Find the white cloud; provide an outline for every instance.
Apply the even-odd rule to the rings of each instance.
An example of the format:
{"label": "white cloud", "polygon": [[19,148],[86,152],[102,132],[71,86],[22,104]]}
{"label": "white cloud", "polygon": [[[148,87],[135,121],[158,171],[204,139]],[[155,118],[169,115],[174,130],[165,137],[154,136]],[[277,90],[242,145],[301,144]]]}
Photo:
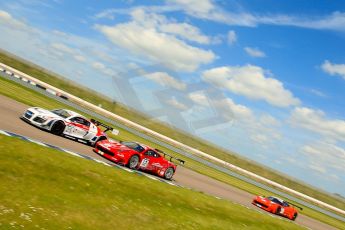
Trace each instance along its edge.
{"label": "white cloud", "polygon": [[312,163],[310,163],[307,167],[322,174],[325,174],[327,171],[325,166],[322,166],[318,164]]}
{"label": "white cloud", "polygon": [[320,97],[326,97],[328,96],[324,93],[316,89],[310,89],[310,91],[311,93]]}
{"label": "white cloud", "polygon": [[292,112],[290,120],[292,124],[317,133],[329,138],[336,140],[345,141],[345,121],[337,119],[328,119],[323,111],[319,110],[314,110],[309,108],[303,107],[296,107]]}
{"label": "white cloud", "polygon": [[248,65],[246,66],[230,66],[220,67],[208,70],[203,73],[202,78],[204,81],[214,85],[217,87],[226,89],[236,94],[242,95],[252,99],[259,100],[263,100],[272,105],[280,107],[287,107],[293,105],[297,105],[301,102],[296,98],[293,95],[289,90],[285,89],[283,85],[280,81],[273,78],[266,77],[263,69],[256,66]]}
{"label": "white cloud", "polygon": [[178,22],[174,19],[171,20],[163,15],[152,13],[147,13],[143,8],[139,8],[134,10],[130,13],[134,21],[139,24],[147,28],[155,28],[158,32],[165,33],[169,34],[184,40],[189,41],[195,42],[201,44],[205,44],[218,43],[220,38],[216,37],[211,37],[207,36],[201,32],[199,28],[185,22],[181,23]]}
{"label": "white cloud", "polygon": [[188,106],[179,101],[174,97],[175,98],[170,99],[166,101],[166,104],[172,106],[177,109],[180,110],[187,110],[188,108]]}
{"label": "white cloud", "polygon": [[[265,14],[246,12],[234,4],[232,8],[234,11],[228,11],[224,9],[213,0],[167,0],[165,5],[135,7],[131,9],[144,9],[151,12],[155,12],[159,13],[166,12],[182,11],[188,15],[200,19],[204,19],[229,25],[252,27],[260,25],[291,26],[313,29],[324,30],[332,30],[345,32],[345,13],[337,11],[327,15],[316,15],[318,16],[300,15],[274,14],[271,13]],[[96,15],[96,18],[104,18],[113,19],[115,13],[128,13],[128,9],[108,9]]]}
{"label": "white cloud", "polygon": [[281,122],[274,117],[268,114],[265,114],[260,117],[260,123],[264,125],[265,126],[280,126],[281,124]]}
{"label": "white cloud", "polygon": [[326,173],[330,169],[340,171],[344,173],[345,171],[345,149],[342,148],[334,144],[321,141],[306,145],[301,148],[300,152],[309,158],[310,163],[309,167],[317,171],[322,173]]}
{"label": "white cloud", "polygon": [[[25,34],[25,36],[40,36],[40,31],[19,20],[15,19],[12,15],[5,11],[1,10],[0,11],[0,27],[3,27],[1,33],[5,33],[4,29],[8,29],[11,33],[19,33],[15,35],[17,36],[21,36],[18,34]],[[2,44],[3,47],[6,47],[5,44]]]}
{"label": "white cloud", "polygon": [[189,14],[192,15],[196,15],[202,17],[206,17],[206,15],[210,14],[216,8],[212,1],[210,0],[168,0],[167,2],[170,4],[174,5],[179,6]]}
{"label": "white cloud", "polygon": [[168,33],[166,34],[172,35],[184,40],[189,41],[195,42],[201,44],[216,44],[220,42],[220,40],[218,36],[213,37],[203,34],[198,27],[192,25],[186,22],[181,23],[174,19],[170,19],[163,15],[156,13],[159,12],[164,12],[164,9],[171,9],[166,6],[154,7],[156,6],[146,7],[142,6],[140,7],[135,7],[131,9],[108,9],[103,11],[95,16],[97,18],[103,18],[114,19],[114,14],[129,14],[136,23],[147,28],[154,28],[159,32]]}
{"label": "white cloud", "polygon": [[257,57],[259,58],[266,57],[266,54],[262,51],[257,48],[247,47],[244,48],[244,49],[247,54],[252,57]]}
{"label": "white cloud", "polygon": [[80,62],[86,62],[86,58],[84,56],[80,55],[74,55],[74,57],[73,55],[74,59]]}
{"label": "white cloud", "polygon": [[266,144],[269,139],[266,135],[258,133],[259,134],[255,134],[250,136],[251,140],[255,141],[257,143],[262,144]]}
{"label": "white cloud", "polygon": [[236,104],[233,100],[229,98],[217,99],[208,98],[204,91],[196,91],[188,94],[188,98],[194,102],[198,106],[202,108],[213,108],[213,112],[219,115],[229,124],[234,124],[235,123],[237,127],[245,131],[250,139],[258,144],[263,148],[268,148],[269,144],[273,144],[277,140],[281,139],[281,135],[278,129],[281,125],[281,121],[274,117],[268,114],[261,114],[263,115],[256,114],[249,108],[244,105]]}
{"label": "white cloud", "polygon": [[[123,98],[118,91],[114,91],[114,86],[110,77],[116,69],[116,73],[128,71],[126,65],[128,62],[128,52],[123,53],[114,47],[110,48],[105,44],[97,41],[90,37],[84,37],[71,33],[63,32],[55,30],[39,29],[12,15],[8,18],[17,22],[24,28],[18,29],[18,27],[12,25],[13,23],[7,20],[0,19],[0,32],[1,30],[0,42],[1,46],[9,52],[21,57],[69,79],[77,82],[85,86],[99,91],[119,101]],[[120,57],[115,61],[107,62],[102,60],[92,52],[94,50],[108,54],[114,57]],[[91,65],[95,62],[103,63],[106,68],[102,70],[96,69]],[[86,59],[84,63],[83,58]]]}
{"label": "white cloud", "polygon": [[277,22],[278,24],[287,25],[293,25],[293,26],[309,28],[314,29],[324,29],[328,30],[345,31],[345,13],[341,12],[333,12],[332,14],[315,18],[306,18],[290,17],[286,17],[286,20],[282,20],[281,22]]}
{"label": "white cloud", "polygon": [[8,12],[0,10],[0,18],[3,20],[10,21],[14,20],[10,14]]}
{"label": "white cloud", "polygon": [[322,64],[322,66],[321,67],[323,71],[331,75],[337,75],[341,77],[345,80],[345,64],[334,64],[327,60]]}
{"label": "white cloud", "polygon": [[95,18],[98,19],[104,18],[106,19],[113,20],[115,19],[114,14],[114,12],[117,12],[113,10],[115,9],[108,9],[106,10],[105,10],[95,15]]}
{"label": "white cloud", "polygon": [[62,56],[69,55],[74,59],[78,61],[83,63],[87,61],[86,60],[85,56],[81,55],[81,51],[78,49],[72,48],[69,46],[65,44],[61,43],[52,43],[50,46],[54,49],[53,54],[54,54],[61,58]]}
{"label": "white cloud", "polygon": [[281,139],[282,137],[279,127],[281,126],[281,121],[280,121],[276,118],[268,114],[264,114],[260,115],[259,114],[255,114],[251,119],[248,119],[243,122],[246,122],[244,128],[248,131],[250,139],[258,144],[259,144],[260,147],[265,148],[269,148],[269,145],[273,145],[276,141]]}
{"label": "white cloud", "polygon": [[66,45],[61,43],[52,43],[51,46],[52,47],[55,49],[64,53],[71,54],[76,54],[75,50],[74,50]]}
{"label": "white cloud", "polygon": [[167,86],[178,90],[185,90],[187,86],[185,83],[178,80],[168,74],[164,72],[153,72],[155,73],[150,73],[142,75],[144,76],[144,77],[157,83],[163,86]]}
{"label": "white cloud", "polygon": [[173,11],[180,10],[191,16],[198,18],[205,19],[230,25],[245,26],[253,27],[262,24],[266,25],[287,26],[291,26],[314,29],[325,30],[345,31],[345,13],[341,12],[333,12],[332,14],[320,16],[315,16],[311,17],[309,16],[278,14],[262,15],[249,13],[242,10],[240,12],[236,9],[232,12],[224,10],[212,0],[168,0],[166,1],[169,7],[164,10],[169,11]]}
{"label": "white cloud", "polygon": [[228,44],[232,45],[237,42],[237,36],[235,31],[231,30],[229,32],[228,30],[227,38]]}
{"label": "white cloud", "polygon": [[240,120],[243,119],[248,119],[252,118],[253,115],[251,110],[247,107],[243,105],[237,104],[235,104],[233,100],[229,98],[225,98],[221,100],[212,101],[212,105],[217,108],[218,111],[222,111],[222,115],[226,117],[228,120],[228,118],[232,119],[235,118]]}
{"label": "white cloud", "polygon": [[20,30],[24,30],[28,32],[34,32],[35,30],[24,23],[18,20],[13,18],[12,15],[5,11],[0,10],[0,24],[2,24],[7,27],[11,27],[11,29]]}
{"label": "white cloud", "polygon": [[214,107],[215,111],[220,115],[227,121],[232,123],[238,128],[244,131],[249,139],[257,144],[257,147],[265,149],[269,148],[269,146],[274,145],[274,143],[282,138],[279,128],[281,122],[273,116],[266,114],[260,115],[246,106],[240,104],[236,104],[233,100],[229,98],[224,98],[226,99],[211,101],[210,105]]}
{"label": "white cloud", "polygon": [[195,91],[197,92],[193,92],[188,94],[188,98],[194,102],[195,103],[202,106],[206,106],[209,105],[207,96],[201,91]]}
{"label": "white cloud", "polygon": [[[126,23],[118,24],[114,26],[100,25],[96,25],[95,28],[106,36],[111,42],[117,46],[125,49],[136,55],[148,58],[148,59],[162,64],[177,71],[195,71],[200,65],[212,62],[215,58],[215,54],[211,51],[205,50],[189,45],[176,37],[160,30],[160,22],[166,20],[164,16],[153,14],[148,15],[140,9],[132,13],[133,21]],[[203,38],[200,34],[196,34],[200,35],[193,38],[194,40]],[[183,31],[183,25],[181,31],[175,31],[175,34]],[[170,32],[173,32],[172,28],[170,28]],[[175,28],[178,27],[176,23]]]}
{"label": "white cloud", "polygon": [[211,40],[208,36],[203,35],[198,28],[186,23],[165,23],[160,26],[160,31],[176,35],[182,38],[202,44],[208,44],[212,41]]}
{"label": "white cloud", "polygon": [[222,97],[224,98],[217,98],[208,97],[205,91],[196,91],[188,94],[187,98],[193,102],[199,110],[196,111],[202,111],[202,109],[207,109],[208,112],[210,112],[212,117],[217,116],[222,117],[218,119],[225,123],[229,124],[233,122],[244,123],[252,122],[254,118],[253,113],[250,108],[240,104],[236,104],[231,98]]}
{"label": "white cloud", "polygon": [[250,14],[244,13],[233,13],[224,11],[221,7],[219,7],[211,0],[166,0],[167,4],[171,8],[166,10],[178,10],[183,11],[187,14],[194,17],[224,23],[231,25],[254,26],[256,22],[256,18]]}
{"label": "white cloud", "polygon": [[114,76],[115,74],[115,72],[111,69],[107,67],[102,63],[98,62],[94,62],[93,64],[92,62],[92,67],[97,70],[109,76]]}
{"label": "white cloud", "polygon": [[331,181],[340,182],[340,177],[338,175],[334,174],[329,174],[329,177],[333,180]]}

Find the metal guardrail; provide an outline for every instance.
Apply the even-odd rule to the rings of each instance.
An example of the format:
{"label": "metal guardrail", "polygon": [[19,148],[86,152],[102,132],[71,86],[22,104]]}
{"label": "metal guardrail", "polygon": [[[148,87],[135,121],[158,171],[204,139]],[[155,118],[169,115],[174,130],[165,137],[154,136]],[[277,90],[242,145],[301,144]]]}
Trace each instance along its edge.
{"label": "metal guardrail", "polygon": [[312,204],[268,186],[262,183],[256,181],[250,178],[237,173],[201,158],[195,155],[182,150],[148,135],[114,120],[110,119],[91,110],[84,108],[77,104],[65,99],[60,97],[48,90],[38,87],[34,84],[30,84],[30,80],[28,81],[25,77],[23,82],[22,78],[12,77],[8,74],[4,72],[0,71],[0,76],[5,78],[16,82],[22,85],[32,89],[62,103],[77,109],[91,116],[105,121],[111,124],[121,128],[127,131],[140,137],[162,146],[191,159],[231,176],[244,181],[271,192],[283,197],[285,197],[293,201],[339,220],[345,222],[345,217],[339,215]]}

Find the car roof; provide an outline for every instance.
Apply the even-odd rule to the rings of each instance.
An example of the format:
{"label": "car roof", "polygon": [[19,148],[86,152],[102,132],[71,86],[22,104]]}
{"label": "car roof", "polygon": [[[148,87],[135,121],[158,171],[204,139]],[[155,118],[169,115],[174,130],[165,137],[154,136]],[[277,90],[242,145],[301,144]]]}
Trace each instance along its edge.
{"label": "car roof", "polygon": [[273,196],[269,196],[276,199],[282,203],[284,202],[284,200],[280,198]]}
{"label": "car roof", "polygon": [[136,143],[143,147],[145,150],[155,150],[150,147],[144,144],[138,142],[134,142]]}
{"label": "car roof", "polygon": [[133,142],[141,146],[146,150],[144,151],[150,150],[154,151],[160,155],[161,155],[157,150],[151,147],[144,144],[137,142]]}
{"label": "car roof", "polygon": [[75,112],[71,110],[66,109],[62,109],[60,110],[64,110],[70,114],[72,115],[70,116],[76,117],[76,116],[84,118],[86,118],[80,114]]}

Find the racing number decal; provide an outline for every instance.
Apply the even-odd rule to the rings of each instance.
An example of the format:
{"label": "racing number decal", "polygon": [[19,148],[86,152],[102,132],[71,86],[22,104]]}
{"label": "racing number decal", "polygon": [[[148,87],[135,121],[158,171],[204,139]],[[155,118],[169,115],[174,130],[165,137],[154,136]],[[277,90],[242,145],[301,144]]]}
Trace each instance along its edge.
{"label": "racing number decal", "polygon": [[146,168],[148,166],[149,160],[148,158],[144,158],[141,162],[140,167]]}
{"label": "racing number decal", "polygon": [[66,126],[65,133],[66,133],[71,135],[77,137],[77,138],[81,136],[81,137],[86,135],[87,133],[88,132],[83,129],[73,124],[69,124]]}
{"label": "racing number decal", "polygon": [[68,124],[65,130],[66,133],[70,133],[71,134],[74,130],[74,126],[69,124],[69,126]]}

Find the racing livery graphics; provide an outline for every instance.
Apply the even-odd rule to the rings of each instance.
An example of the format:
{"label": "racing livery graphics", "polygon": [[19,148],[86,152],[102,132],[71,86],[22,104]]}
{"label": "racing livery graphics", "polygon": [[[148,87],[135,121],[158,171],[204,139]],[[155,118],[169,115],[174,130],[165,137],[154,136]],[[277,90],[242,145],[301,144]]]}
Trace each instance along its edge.
{"label": "racing livery graphics", "polygon": [[[64,109],[47,110],[42,108],[37,107],[33,107],[27,109],[21,117],[21,119],[35,126],[50,132],[57,135],[60,135],[83,141],[93,146],[99,141],[107,139],[105,132],[112,129],[112,128],[97,121],[93,119],[89,120],[77,113],[70,110]],[[98,126],[102,126],[106,129],[104,131]]]}
{"label": "racing livery graphics", "polygon": [[[295,220],[296,219],[298,215],[297,210],[293,207],[291,203],[289,203],[279,198],[273,197],[272,196],[266,197],[261,196],[257,196],[253,199],[252,204],[258,207],[271,213],[285,217],[291,220]],[[296,205],[293,206],[295,206],[302,210],[302,208],[301,208]]]}
{"label": "racing livery graphics", "polygon": [[[166,179],[171,180],[173,176],[176,171],[176,165],[171,160],[175,160],[182,164],[184,164],[183,160],[173,157],[157,149],[153,149],[145,145],[134,142],[117,142],[108,140],[98,142],[95,146],[94,152],[98,153],[109,160],[114,162],[120,164],[124,165],[132,169],[137,169],[152,173],[156,175]],[[166,156],[169,160],[165,158]]]}

